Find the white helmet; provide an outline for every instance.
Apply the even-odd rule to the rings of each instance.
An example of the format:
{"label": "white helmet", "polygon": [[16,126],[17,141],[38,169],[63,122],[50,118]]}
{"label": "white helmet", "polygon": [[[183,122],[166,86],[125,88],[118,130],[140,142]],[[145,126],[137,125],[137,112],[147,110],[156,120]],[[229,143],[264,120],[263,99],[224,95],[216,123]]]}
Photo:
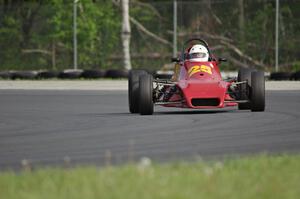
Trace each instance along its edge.
{"label": "white helmet", "polygon": [[207,48],[205,46],[198,44],[197,44],[193,46],[192,47],[189,52],[189,58],[191,61],[202,62],[207,62],[209,58],[209,54]]}

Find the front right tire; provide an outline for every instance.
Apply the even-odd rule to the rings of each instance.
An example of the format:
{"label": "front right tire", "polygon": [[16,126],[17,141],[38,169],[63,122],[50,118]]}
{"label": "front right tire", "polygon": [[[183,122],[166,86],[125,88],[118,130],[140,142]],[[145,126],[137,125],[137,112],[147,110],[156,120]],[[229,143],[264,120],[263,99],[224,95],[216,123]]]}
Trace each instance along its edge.
{"label": "front right tire", "polygon": [[264,72],[260,71],[256,71],[251,73],[251,77],[252,81],[251,86],[251,93],[250,97],[251,101],[251,111],[254,112],[261,112],[265,110],[265,81]]}
{"label": "front right tire", "polygon": [[[241,68],[238,73],[238,82],[247,81],[247,84],[240,84],[239,87],[239,96],[240,100],[249,100],[249,94],[251,86],[252,81],[251,77],[251,73],[255,71],[254,69],[246,68]],[[238,109],[241,110],[247,110],[251,109],[251,103],[249,102],[245,102],[247,103],[239,103],[238,105]]]}

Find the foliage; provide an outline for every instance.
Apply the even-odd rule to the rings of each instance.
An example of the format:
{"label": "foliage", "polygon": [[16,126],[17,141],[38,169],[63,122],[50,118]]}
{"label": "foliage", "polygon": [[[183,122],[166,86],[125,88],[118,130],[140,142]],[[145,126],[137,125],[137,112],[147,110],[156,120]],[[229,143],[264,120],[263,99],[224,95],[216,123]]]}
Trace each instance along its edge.
{"label": "foliage", "polygon": [[295,72],[300,71],[300,61],[293,63],[291,69],[294,73]]}
{"label": "foliage", "polygon": [[[252,66],[253,62],[246,58],[248,56],[270,70],[274,69],[275,57],[275,1],[257,0],[253,1],[237,0],[209,0],[205,1],[178,1],[178,50],[180,50],[181,44],[187,39],[193,36],[201,37],[207,40],[211,47],[216,47],[213,51],[216,56],[228,57],[228,68],[233,69],[243,65]],[[38,0],[26,1],[22,0],[0,0],[0,70],[17,69],[64,69],[72,67],[73,63],[73,1],[61,0],[44,1]],[[119,6],[114,4],[111,0],[80,0],[78,4],[78,40],[79,68],[122,68],[122,47],[120,39],[121,23],[121,11]],[[279,64],[285,65],[285,68],[291,70],[295,62],[299,61],[300,47],[299,39],[300,31],[300,0],[280,1],[279,34]],[[130,0],[130,15],[152,33],[172,43],[173,37],[173,0]],[[157,69],[167,62],[172,55],[172,47],[162,43],[152,38],[131,22],[131,44],[132,62],[134,69],[139,67]],[[222,38],[229,40],[231,45],[235,46],[245,56],[241,56],[232,49],[222,43]],[[244,15],[240,9],[238,2],[243,2]],[[240,19],[243,15],[244,21],[241,27]],[[238,60],[233,63],[232,59]]]}
{"label": "foliage", "polygon": [[[1,69],[26,69],[34,69],[54,67],[59,68],[66,68],[71,67],[72,62],[73,38],[73,3],[66,3],[62,0],[54,0],[49,3],[40,1],[29,3],[24,2],[19,4],[9,1],[8,5],[2,4],[0,19],[0,40],[2,48],[0,50],[1,59],[0,64]],[[79,65],[82,67],[104,67],[107,57],[111,53],[114,46],[118,45],[119,41],[120,17],[117,12],[113,7],[112,3],[108,1],[102,4],[98,3],[94,3],[88,0],[81,0],[78,4],[78,48],[80,52],[79,57]],[[40,50],[44,52],[36,52],[24,53],[27,49]],[[55,58],[56,64],[52,63],[53,55],[53,50],[55,50]]]}

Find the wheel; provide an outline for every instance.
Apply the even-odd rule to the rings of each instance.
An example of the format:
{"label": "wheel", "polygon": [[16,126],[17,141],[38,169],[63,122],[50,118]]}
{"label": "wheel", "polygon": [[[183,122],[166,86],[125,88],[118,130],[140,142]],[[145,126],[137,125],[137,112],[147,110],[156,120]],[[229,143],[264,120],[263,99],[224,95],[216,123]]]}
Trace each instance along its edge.
{"label": "wheel", "polygon": [[153,113],[153,78],[152,76],[148,74],[143,74],[145,75],[141,75],[139,79],[139,110],[141,115],[152,115]]}
{"label": "wheel", "polygon": [[128,71],[124,70],[110,69],[111,70],[107,70],[105,76],[105,77],[110,78],[127,78],[128,76]]}
{"label": "wheel", "polygon": [[11,75],[11,79],[35,79],[37,76],[37,72],[33,71],[15,71],[17,72],[12,72]]}
{"label": "wheel", "polygon": [[292,73],[286,72],[273,72],[275,73],[271,73],[270,76],[270,80],[276,80],[280,81],[285,80],[290,80],[292,76]]}
{"label": "wheel", "polygon": [[[240,100],[248,100],[249,98],[249,89],[251,86],[251,73],[256,70],[248,68],[241,68],[238,73],[238,82],[247,81],[247,84],[240,84],[239,87],[240,95],[239,93]],[[251,109],[251,105],[250,102],[246,102],[248,103],[239,103],[238,105],[238,109],[243,110],[247,110]]]}
{"label": "wheel", "polygon": [[132,113],[139,113],[139,76],[143,74],[147,74],[146,71],[138,70],[132,70],[129,72],[128,83],[128,95],[129,107],[129,111]]}
{"label": "wheel", "polygon": [[260,71],[256,71],[251,73],[251,81],[252,79],[251,86],[250,98],[251,104],[251,111],[256,112],[260,112],[265,110],[265,81],[264,72]]}
{"label": "wheel", "polygon": [[44,79],[57,78],[59,74],[59,72],[55,71],[43,71],[39,73],[38,74],[38,78],[40,79]]}
{"label": "wheel", "polygon": [[82,71],[83,70],[66,70],[62,72],[58,75],[59,78],[64,79],[77,79],[81,77]]}
{"label": "wheel", "polygon": [[12,77],[12,74],[8,71],[0,71],[0,79],[8,79]]}
{"label": "wheel", "polygon": [[81,77],[89,79],[93,79],[102,78],[105,76],[105,71],[103,70],[90,69],[88,70],[84,70],[82,74],[81,73]]}
{"label": "wheel", "polygon": [[300,80],[300,71],[298,71],[294,73],[293,76],[293,80]]}

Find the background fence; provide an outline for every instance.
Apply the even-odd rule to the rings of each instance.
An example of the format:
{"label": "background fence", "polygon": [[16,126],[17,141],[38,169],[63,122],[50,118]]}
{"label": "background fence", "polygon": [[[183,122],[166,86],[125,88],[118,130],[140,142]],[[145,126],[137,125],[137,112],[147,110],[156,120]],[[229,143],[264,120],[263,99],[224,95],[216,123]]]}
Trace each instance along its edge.
{"label": "background fence", "polygon": [[[200,0],[198,1],[178,1],[178,51],[186,39],[193,37],[201,37],[207,40],[215,55],[228,58],[228,62],[222,65],[223,69],[234,69],[245,66],[264,68],[270,71],[274,69],[275,63],[275,0]],[[49,3],[42,1],[20,1],[0,0],[0,70],[38,70],[42,69],[55,70],[73,68],[73,3],[61,0],[54,0]],[[123,68],[122,59],[121,28],[121,11],[118,1],[102,0],[81,0],[78,4],[78,67],[82,69],[104,69],[113,68],[118,69]],[[165,64],[169,63],[172,56],[173,26],[173,1],[138,1],[131,0],[130,9],[132,34],[131,39],[131,54],[133,68],[140,68],[159,69]],[[300,0],[281,0],[279,18],[279,66],[282,71],[300,70]]]}

